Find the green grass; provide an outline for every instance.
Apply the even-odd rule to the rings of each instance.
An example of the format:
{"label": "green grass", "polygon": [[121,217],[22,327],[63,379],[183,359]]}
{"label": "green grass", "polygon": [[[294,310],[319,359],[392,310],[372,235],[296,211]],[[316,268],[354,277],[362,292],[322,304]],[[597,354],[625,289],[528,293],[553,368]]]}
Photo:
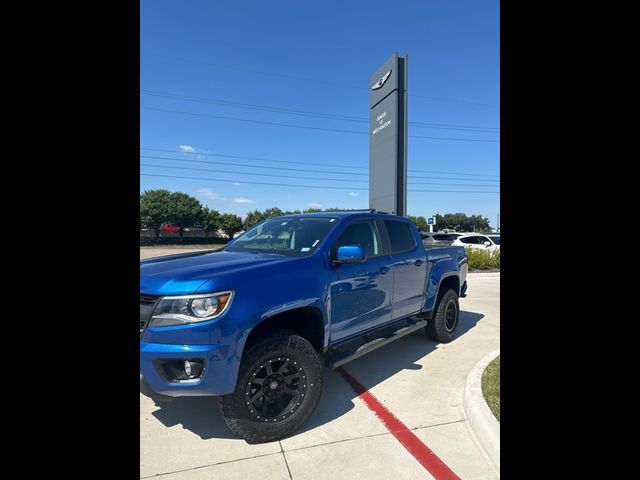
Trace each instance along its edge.
{"label": "green grass", "polygon": [[489,407],[499,422],[500,420],[500,356],[499,356],[489,364],[483,373],[481,382],[482,392],[485,399]]}
{"label": "green grass", "polygon": [[470,269],[474,270],[485,270],[495,268],[500,269],[500,250],[491,251],[478,249],[468,248],[466,250]]}

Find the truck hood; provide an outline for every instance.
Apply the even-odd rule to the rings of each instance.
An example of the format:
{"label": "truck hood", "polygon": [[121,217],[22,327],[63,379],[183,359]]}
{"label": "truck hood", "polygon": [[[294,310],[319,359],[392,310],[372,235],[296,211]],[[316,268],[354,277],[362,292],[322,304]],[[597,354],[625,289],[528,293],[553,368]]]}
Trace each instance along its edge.
{"label": "truck hood", "polygon": [[221,275],[248,269],[258,268],[267,264],[274,264],[295,261],[296,258],[279,255],[256,253],[217,251],[213,252],[200,252],[174,255],[152,258],[140,262],[140,293],[154,295],[180,295],[197,293],[198,288],[208,280]]}

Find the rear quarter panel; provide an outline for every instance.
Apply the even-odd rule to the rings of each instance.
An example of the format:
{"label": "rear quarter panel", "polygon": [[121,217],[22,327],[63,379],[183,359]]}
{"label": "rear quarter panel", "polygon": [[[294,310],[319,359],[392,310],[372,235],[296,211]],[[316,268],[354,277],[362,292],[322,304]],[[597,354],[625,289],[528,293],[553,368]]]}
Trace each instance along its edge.
{"label": "rear quarter panel", "polygon": [[467,262],[466,254],[463,247],[445,247],[441,248],[427,249],[427,255],[428,267],[425,304],[423,310],[428,311],[432,310],[435,306],[440,286],[444,279],[453,276],[458,277],[460,287],[466,278],[466,271],[468,267]]}

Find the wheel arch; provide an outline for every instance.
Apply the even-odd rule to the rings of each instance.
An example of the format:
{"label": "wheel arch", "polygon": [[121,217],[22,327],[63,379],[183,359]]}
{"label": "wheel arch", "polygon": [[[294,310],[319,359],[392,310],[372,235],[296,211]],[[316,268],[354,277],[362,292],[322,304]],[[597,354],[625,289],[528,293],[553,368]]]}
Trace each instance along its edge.
{"label": "wheel arch", "polygon": [[306,339],[314,348],[318,353],[322,353],[325,345],[325,327],[324,316],[321,310],[316,306],[306,306],[293,308],[269,315],[264,317],[252,328],[247,337],[243,347],[243,352],[249,348],[262,338],[270,331],[277,329],[284,329],[289,330]]}

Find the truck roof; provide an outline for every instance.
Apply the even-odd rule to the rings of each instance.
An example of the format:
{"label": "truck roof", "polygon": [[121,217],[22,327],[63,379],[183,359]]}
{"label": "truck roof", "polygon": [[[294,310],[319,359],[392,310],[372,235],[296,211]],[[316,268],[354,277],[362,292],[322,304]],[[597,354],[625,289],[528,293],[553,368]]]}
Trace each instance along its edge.
{"label": "truck roof", "polygon": [[348,211],[337,211],[317,212],[297,214],[283,215],[275,218],[316,217],[322,217],[333,216],[337,217],[360,216],[368,216],[372,214],[379,216],[393,217],[400,218],[406,218],[397,216],[399,215],[390,214],[386,212],[377,212],[373,210],[350,210]]}

